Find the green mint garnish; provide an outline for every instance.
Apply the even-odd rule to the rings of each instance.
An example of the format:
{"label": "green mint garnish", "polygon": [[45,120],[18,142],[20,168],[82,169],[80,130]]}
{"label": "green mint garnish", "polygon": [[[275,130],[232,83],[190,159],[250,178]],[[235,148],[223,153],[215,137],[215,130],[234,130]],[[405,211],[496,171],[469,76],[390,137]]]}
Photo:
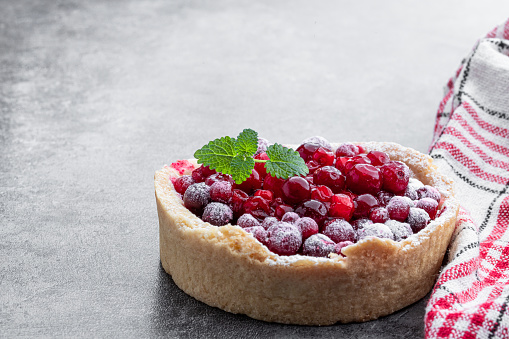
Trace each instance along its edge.
{"label": "green mint garnish", "polygon": [[195,159],[201,164],[222,173],[231,175],[234,181],[238,184],[242,183],[250,176],[256,162],[260,162],[264,163],[268,173],[276,177],[285,179],[292,176],[299,175],[307,175],[308,169],[304,161],[296,151],[278,144],[270,145],[266,152],[270,160],[264,160],[252,159],[258,148],[258,133],[250,129],[244,129],[236,139],[227,136],[213,140],[194,153]]}

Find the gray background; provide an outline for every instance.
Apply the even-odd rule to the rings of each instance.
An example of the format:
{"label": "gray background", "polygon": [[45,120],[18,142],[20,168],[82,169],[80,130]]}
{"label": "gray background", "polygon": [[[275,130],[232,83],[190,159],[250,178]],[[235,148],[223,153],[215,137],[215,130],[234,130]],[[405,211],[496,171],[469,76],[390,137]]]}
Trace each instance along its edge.
{"label": "gray background", "polygon": [[445,84],[478,38],[506,19],[509,7],[508,1],[356,1],[56,1],[0,1],[0,337],[32,336],[111,337],[325,337],[379,338],[423,336],[424,300],[383,319],[366,323],[321,327],[289,326],[262,322],[209,307],[182,293],[160,267],[158,255],[158,225],[153,188],[153,172],[176,159],[188,158],[207,141],[225,135],[235,136],[244,128],[253,128],[272,142],[297,143],[307,136],[321,135],[332,141],[391,140],[425,152],[432,136],[435,114]]}

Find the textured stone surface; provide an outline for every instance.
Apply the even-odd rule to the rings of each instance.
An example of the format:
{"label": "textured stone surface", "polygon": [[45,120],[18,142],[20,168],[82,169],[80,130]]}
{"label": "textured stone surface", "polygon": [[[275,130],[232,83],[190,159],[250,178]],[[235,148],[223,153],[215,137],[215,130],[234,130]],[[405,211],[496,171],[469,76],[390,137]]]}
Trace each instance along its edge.
{"label": "textured stone surface", "polygon": [[505,1],[431,2],[400,5],[400,1],[370,1],[344,5],[337,2],[273,1],[70,1],[0,0],[0,274],[0,336],[131,337],[335,337],[356,338],[423,337],[424,300],[388,317],[366,323],[315,328],[264,323],[206,306],[181,292],[159,266],[158,225],[152,180],[155,170],[176,159],[187,157],[209,140],[224,135],[234,135],[249,126],[271,141],[294,143],[318,133],[332,141],[359,140],[390,140],[425,151],[431,139],[435,113],[443,86],[476,39],[505,19],[509,4]]}

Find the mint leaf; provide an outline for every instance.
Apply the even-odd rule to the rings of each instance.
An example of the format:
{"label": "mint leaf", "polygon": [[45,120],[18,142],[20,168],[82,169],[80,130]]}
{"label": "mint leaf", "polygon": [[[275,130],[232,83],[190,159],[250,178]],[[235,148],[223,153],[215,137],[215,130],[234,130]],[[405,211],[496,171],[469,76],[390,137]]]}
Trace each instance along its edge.
{"label": "mint leaf", "polygon": [[234,147],[236,152],[240,155],[247,157],[252,157],[256,152],[258,148],[258,133],[251,129],[244,129],[238,136],[235,142]]}
{"label": "mint leaf", "polygon": [[292,176],[307,175],[309,170],[304,161],[297,152],[292,149],[288,148],[276,143],[268,147],[266,152],[269,158],[265,164],[265,167],[270,174],[278,178],[283,178],[285,179]]}
{"label": "mint leaf", "polygon": [[226,174],[231,174],[232,170],[232,162],[237,153],[234,148],[235,139],[226,136],[212,141],[195,152],[194,156],[197,160],[197,162],[217,171]]}
{"label": "mint leaf", "polygon": [[251,174],[255,163],[252,157],[237,156],[232,159],[231,165],[231,172],[227,173],[232,176],[233,180],[238,184],[246,180]]}

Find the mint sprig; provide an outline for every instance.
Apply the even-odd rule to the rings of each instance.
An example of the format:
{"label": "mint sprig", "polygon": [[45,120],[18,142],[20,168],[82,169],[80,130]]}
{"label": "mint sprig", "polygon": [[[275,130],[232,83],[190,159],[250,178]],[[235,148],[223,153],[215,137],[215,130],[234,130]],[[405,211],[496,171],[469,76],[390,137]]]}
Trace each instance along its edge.
{"label": "mint sprig", "polygon": [[265,168],[269,174],[276,177],[285,179],[292,176],[299,175],[306,175],[309,171],[304,161],[296,151],[278,144],[274,144],[268,147],[266,152],[270,160],[261,160],[253,158],[258,148],[258,133],[251,129],[244,129],[236,139],[227,136],[213,140],[194,153],[198,163],[222,173],[231,175],[235,183],[239,184],[246,180],[251,174],[254,168],[255,162],[260,162],[265,163]]}

